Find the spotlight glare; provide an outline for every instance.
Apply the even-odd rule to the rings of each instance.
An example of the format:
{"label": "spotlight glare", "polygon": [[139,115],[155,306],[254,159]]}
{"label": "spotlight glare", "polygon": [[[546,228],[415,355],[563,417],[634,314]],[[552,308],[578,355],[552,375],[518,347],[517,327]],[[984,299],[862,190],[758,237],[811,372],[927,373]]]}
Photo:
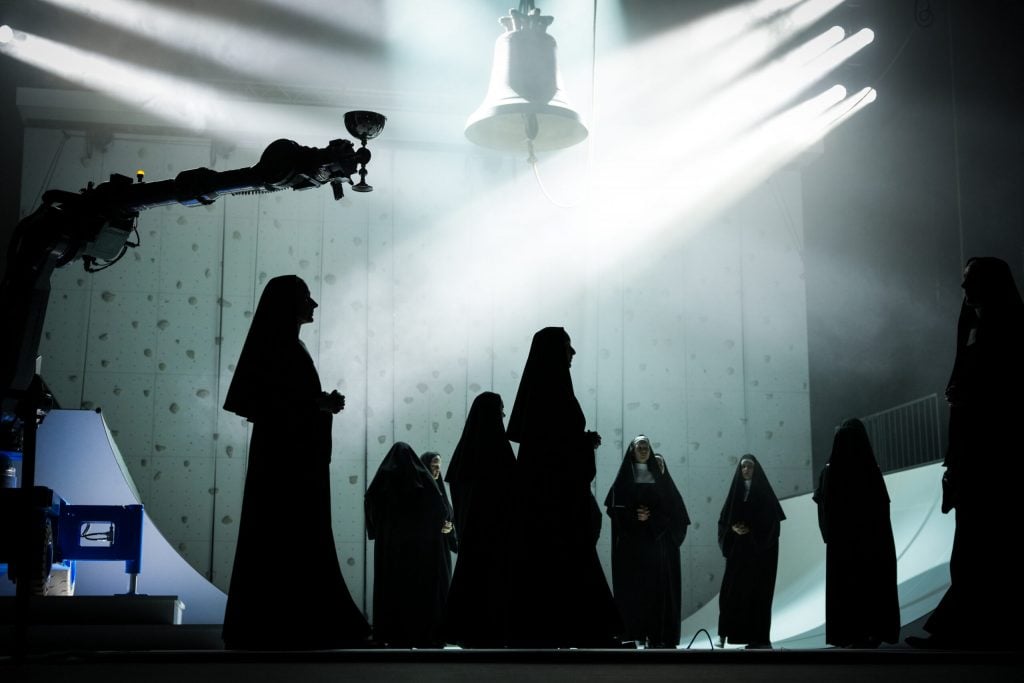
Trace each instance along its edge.
{"label": "spotlight glare", "polygon": [[14,32],[12,28],[8,25],[4,24],[5,25],[0,26],[0,45],[7,45],[13,40],[14,36]]}
{"label": "spotlight glare", "polygon": [[[271,27],[261,26],[259,22],[241,23],[217,16],[200,16],[183,6],[193,3],[160,2],[133,0],[40,0],[93,21],[107,24],[173,50],[191,54],[215,67],[226,67],[264,80],[270,75],[294,78],[297,66],[337,59],[337,53],[322,46],[300,44],[295,41],[284,39]],[[346,49],[340,41],[336,49]],[[348,58],[355,61],[359,56],[353,55]],[[289,8],[278,13],[292,12]]]}
{"label": "spotlight glare", "polygon": [[[194,134],[210,134],[214,131],[232,141],[263,140],[268,136],[289,137],[301,142],[296,130],[318,139],[325,135],[337,135],[338,121],[318,111],[284,112],[278,107],[228,99],[215,88],[178,77],[174,77],[133,64],[52,41],[42,36],[29,34],[25,44],[16,50],[4,47],[4,52],[23,62],[124,103],[137,115],[165,122]],[[14,40],[23,40],[21,31],[15,31]]]}

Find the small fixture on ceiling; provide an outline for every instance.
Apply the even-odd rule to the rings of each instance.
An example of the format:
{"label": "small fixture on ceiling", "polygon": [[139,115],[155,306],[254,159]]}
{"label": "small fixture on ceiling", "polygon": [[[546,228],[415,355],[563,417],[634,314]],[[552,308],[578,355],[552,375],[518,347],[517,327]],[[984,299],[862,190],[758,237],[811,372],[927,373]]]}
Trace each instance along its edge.
{"label": "small fixture on ceiling", "polygon": [[534,151],[556,150],[572,146],[587,138],[588,132],[580,116],[567,102],[556,60],[556,40],[545,31],[555,18],[542,15],[532,0],[520,2],[518,9],[510,9],[509,14],[498,19],[506,31],[496,39],[489,88],[482,104],[467,120],[465,134],[470,141],[480,146],[503,151],[528,150],[532,160]]}

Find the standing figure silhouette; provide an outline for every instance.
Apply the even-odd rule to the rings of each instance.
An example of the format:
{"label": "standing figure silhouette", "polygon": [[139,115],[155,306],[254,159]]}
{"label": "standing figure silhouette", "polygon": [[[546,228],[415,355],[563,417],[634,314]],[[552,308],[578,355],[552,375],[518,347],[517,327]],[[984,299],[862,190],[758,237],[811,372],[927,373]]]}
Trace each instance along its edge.
{"label": "standing figure silhouette", "polygon": [[744,644],[751,649],[770,648],[771,615],[778,565],[780,522],[786,518],[772,487],[756,458],[749,453],[740,458],[718,521],[719,544],[726,561],[719,599],[720,612],[718,629],[721,645],[726,642]]}
{"label": "standing figure silhouette", "polygon": [[451,528],[450,509],[438,489],[434,476],[407,442],[396,442],[380,464],[365,494],[366,527],[368,538],[374,541],[373,629],[375,640],[384,645],[399,647],[440,647],[444,645],[440,627],[449,588],[450,552],[445,528]]}
{"label": "standing figure silhouette", "polygon": [[547,327],[535,333],[508,423],[508,437],[520,444],[517,461],[516,490],[518,495],[515,606],[510,644],[522,647],[621,647],[622,624],[596,551],[602,517],[590,486],[596,474],[595,449],[601,444],[598,433],[586,430],[585,417],[574,394],[570,371],[574,351],[569,336],[562,327]]}
{"label": "standing figure silhouette", "polygon": [[955,529],[950,561],[950,586],[923,628],[931,635],[927,638],[909,637],[907,641],[911,646],[956,649],[1020,649],[1021,591],[1015,588],[1018,578],[1017,563],[1006,556],[1006,545],[1017,542],[1019,505],[1010,484],[1005,479],[1006,466],[1024,457],[1024,441],[1020,434],[1020,423],[1024,415],[1024,305],[1007,263],[995,257],[972,257],[965,265],[962,284],[964,296],[957,328],[956,358],[946,390],[949,412],[949,442],[945,462],[943,511],[955,510]]}
{"label": "standing figure silhouette", "polygon": [[247,419],[252,426],[237,543],[222,632],[225,646],[232,649],[327,649],[361,645],[369,638],[369,625],[351,597],[340,568],[331,523],[330,463],[332,451],[331,432],[333,415],[342,410],[346,401],[337,391],[323,392],[315,364],[299,336],[300,326],[312,322],[316,305],[305,282],[294,274],[271,278],[261,296],[227,393],[224,409]]}
{"label": "standing figure silhouette", "polygon": [[681,562],[679,549],[686,535],[690,521],[685,505],[662,457],[654,453],[647,435],[639,435],[633,439],[626,451],[618,473],[605,499],[605,506],[612,523],[612,569],[614,597],[625,623],[625,637],[651,648],[675,648],[679,643],[681,632]]}
{"label": "standing figure silhouette", "polygon": [[899,639],[900,613],[897,586],[896,553],[890,515],[890,501],[882,473],[877,464],[866,428],[860,420],[853,418],[845,421],[836,429],[830,458],[819,477],[819,484],[813,496],[818,508],[819,529],[826,546],[826,643],[839,647],[876,648],[883,642],[894,643]]}

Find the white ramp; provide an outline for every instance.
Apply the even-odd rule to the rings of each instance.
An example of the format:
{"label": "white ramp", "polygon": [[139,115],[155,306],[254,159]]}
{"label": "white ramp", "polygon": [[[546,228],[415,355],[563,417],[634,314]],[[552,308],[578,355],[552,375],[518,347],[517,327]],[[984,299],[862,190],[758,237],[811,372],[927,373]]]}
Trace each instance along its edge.
{"label": "white ramp", "polygon": [[[891,516],[897,554],[897,576],[902,625],[906,625],[924,616],[935,608],[949,584],[948,563],[954,528],[953,514],[944,515],[940,513],[942,468],[939,463],[885,475],[885,479],[891,502]],[[787,518],[781,525],[779,568],[773,607],[771,637],[773,645],[778,648],[825,648],[825,546],[821,539],[817,521],[817,507],[809,494],[781,501]],[[718,596],[682,622],[682,645],[686,645],[704,628],[717,643]],[[709,648],[708,639],[702,634],[693,641],[693,648]]]}
{"label": "white ramp", "polygon": [[[130,505],[141,504],[137,490],[102,415],[90,410],[52,410],[47,414],[38,432],[35,484],[50,488],[71,505]],[[184,605],[182,624],[220,624],[223,620],[226,595],[190,566],[165,539],[147,514],[144,514],[141,572],[137,592],[150,595],[175,595]],[[127,593],[128,581],[124,561],[76,561],[75,595],[115,595]],[[0,595],[14,595],[17,586],[4,575],[0,580]]]}

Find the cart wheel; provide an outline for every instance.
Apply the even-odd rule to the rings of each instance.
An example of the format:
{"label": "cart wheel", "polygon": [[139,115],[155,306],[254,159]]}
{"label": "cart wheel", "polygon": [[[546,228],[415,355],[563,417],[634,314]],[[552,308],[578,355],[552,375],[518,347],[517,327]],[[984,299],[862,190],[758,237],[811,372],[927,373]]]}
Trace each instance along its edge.
{"label": "cart wheel", "polygon": [[38,544],[31,558],[30,565],[27,569],[26,575],[30,581],[30,592],[35,595],[45,596],[49,587],[51,570],[54,556],[54,549],[52,523],[49,518],[45,518],[43,524],[37,531],[37,538]]}

